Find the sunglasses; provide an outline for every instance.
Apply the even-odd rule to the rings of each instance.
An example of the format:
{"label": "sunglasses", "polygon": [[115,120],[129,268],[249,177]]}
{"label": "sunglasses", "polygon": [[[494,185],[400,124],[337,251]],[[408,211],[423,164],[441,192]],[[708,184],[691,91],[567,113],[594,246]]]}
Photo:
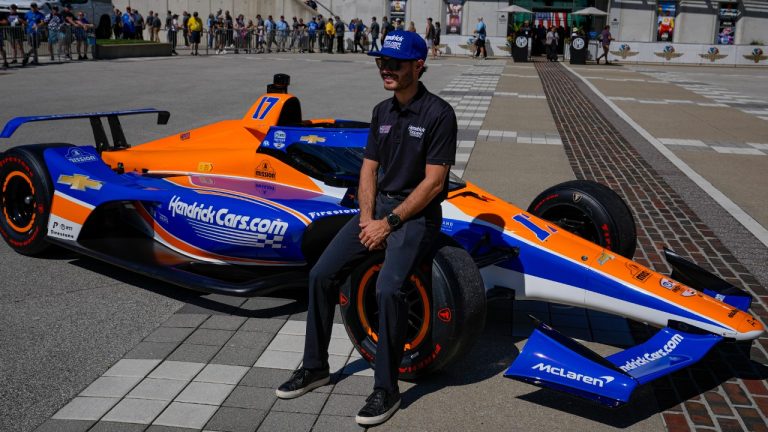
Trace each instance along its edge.
{"label": "sunglasses", "polygon": [[392,71],[399,71],[406,60],[402,60],[393,58],[378,57],[375,59],[377,67],[381,70],[386,69]]}

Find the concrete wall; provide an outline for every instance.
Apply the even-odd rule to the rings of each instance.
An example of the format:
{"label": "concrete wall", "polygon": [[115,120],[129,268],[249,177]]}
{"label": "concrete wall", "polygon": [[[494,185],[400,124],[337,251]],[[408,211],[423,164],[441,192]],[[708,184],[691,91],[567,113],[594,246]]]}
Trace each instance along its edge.
{"label": "concrete wall", "polygon": [[737,23],[735,42],[737,44],[749,44],[753,41],[757,40],[762,42],[762,44],[768,44],[768,19],[752,17],[742,17]]}
{"label": "concrete wall", "polygon": [[674,42],[679,43],[715,43],[717,16],[710,14],[703,14],[687,12],[682,12],[677,15],[675,26]]}
{"label": "concrete wall", "polygon": [[613,8],[609,11],[609,23],[613,37],[618,40],[631,41],[655,41],[656,36],[655,31],[655,12],[652,10]]}

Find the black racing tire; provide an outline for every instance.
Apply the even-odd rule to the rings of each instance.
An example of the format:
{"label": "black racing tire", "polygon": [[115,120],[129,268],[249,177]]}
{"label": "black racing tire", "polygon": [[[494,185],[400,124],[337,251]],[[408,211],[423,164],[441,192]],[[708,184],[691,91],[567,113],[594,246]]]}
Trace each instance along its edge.
{"label": "black racing tire", "polygon": [[627,258],[632,258],[636,249],[637,239],[635,223],[630,209],[622,198],[610,188],[597,182],[586,180],[573,180],[550,187],[536,197],[526,211],[536,216],[554,223],[564,229]]}
{"label": "black racing tire", "polygon": [[48,172],[43,161],[42,153],[43,147],[34,146],[12,148],[0,156],[0,233],[9,246],[20,254],[34,256],[43,253],[50,245],[46,238],[48,221],[52,202],[53,188]]}
{"label": "black racing tire", "polygon": [[[464,249],[441,237],[441,243],[431,264],[425,263],[419,266],[410,277],[406,287],[406,299],[409,304],[409,326],[404,353],[400,368],[400,379],[413,380],[442,368],[465,353],[477,339],[483,330],[486,316],[486,301],[484,285],[479,271],[471,257]],[[353,270],[347,283],[342,286],[339,302],[342,316],[347,333],[357,350],[371,365],[375,364],[378,318],[375,291],[376,279],[383,260],[383,254],[378,253],[363,261]]]}

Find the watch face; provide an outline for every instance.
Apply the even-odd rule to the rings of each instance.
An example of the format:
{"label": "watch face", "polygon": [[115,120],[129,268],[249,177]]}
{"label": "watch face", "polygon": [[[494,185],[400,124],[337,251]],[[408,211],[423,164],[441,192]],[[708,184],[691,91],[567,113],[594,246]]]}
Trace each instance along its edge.
{"label": "watch face", "polygon": [[392,213],[387,216],[387,220],[388,224],[392,227],[397,227],[400,225],[401,221],[400,217],[397,215],[393,213]]}

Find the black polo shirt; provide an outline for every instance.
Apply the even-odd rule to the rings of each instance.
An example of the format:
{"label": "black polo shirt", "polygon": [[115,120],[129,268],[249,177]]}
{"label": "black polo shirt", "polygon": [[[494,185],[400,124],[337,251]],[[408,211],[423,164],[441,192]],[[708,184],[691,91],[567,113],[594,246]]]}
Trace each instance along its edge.
{"label": "black polo shirt", "polygon": [[[374,109],[364,158],[379,162],[378,186],[378,191],[407,195],[425,178],[425,169],[427,164],[438,165],[454,165],[457,142],[457,123],[455,113],[451,105],[439,97],[430,93],[420,81],[417,93],[407,106],[401,107],[395,97],[382,101]],[[443,191],[433,202],[441,202],[446,196],[448,183],[447,178]]]}

